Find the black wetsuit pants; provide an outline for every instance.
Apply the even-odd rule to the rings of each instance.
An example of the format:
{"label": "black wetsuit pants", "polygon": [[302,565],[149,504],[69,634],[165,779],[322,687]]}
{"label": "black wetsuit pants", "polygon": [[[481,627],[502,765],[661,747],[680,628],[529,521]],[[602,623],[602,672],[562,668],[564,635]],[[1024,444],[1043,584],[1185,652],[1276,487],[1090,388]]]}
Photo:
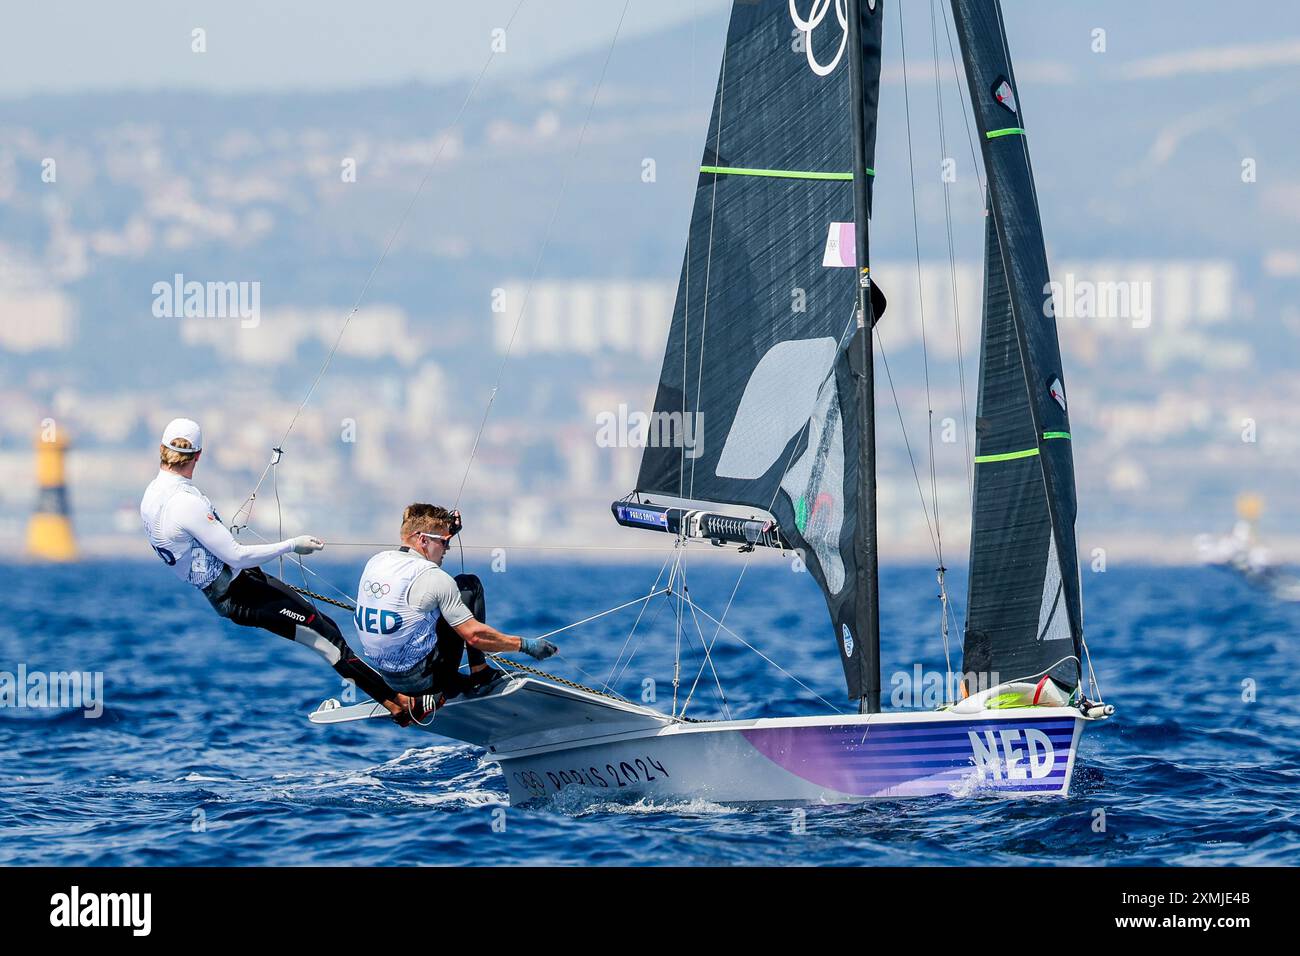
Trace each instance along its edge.
{"label": "black wetsuit pants", "polygon": [[203,591],[218,614],[242,626],[262,628],[280,636],[311,647],[325,659],[342,678],[353,681],[361,691],[377,701],[392,701],[396,695],[379,674],[359,659],[348,646],[335,622],[275,577],[267,575],[259,568],[250,568],[239,572],[221,593],[219,585],[225,576]]}

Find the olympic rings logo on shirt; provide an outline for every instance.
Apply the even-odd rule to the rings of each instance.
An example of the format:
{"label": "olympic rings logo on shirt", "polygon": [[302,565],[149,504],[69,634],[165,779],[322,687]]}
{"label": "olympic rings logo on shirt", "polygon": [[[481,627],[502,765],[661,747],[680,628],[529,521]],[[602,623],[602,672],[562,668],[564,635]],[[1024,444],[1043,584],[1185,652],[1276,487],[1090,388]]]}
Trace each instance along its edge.
{"label": "olympic rings logo on shirt", "polygon": [[373,597],[385,596],[389,594],[391,589],[389,584],[377,582],[364,581],[362,585],[362,590],[369,593]]}

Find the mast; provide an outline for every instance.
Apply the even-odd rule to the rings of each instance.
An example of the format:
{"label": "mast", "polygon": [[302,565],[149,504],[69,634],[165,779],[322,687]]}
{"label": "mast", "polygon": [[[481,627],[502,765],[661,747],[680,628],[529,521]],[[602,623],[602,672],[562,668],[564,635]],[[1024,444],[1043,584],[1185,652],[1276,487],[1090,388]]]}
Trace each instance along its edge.
{"label": "mast", "polygon": [[859,704],[860,713],[879,713],[880,706],[879,586],[876,455],[874,417],[874,358],[871,332],[875,319],[870,292],[869,247],[869,202],[866,104],[863,59],[861,0],[848,0],[848,37],[854,218],[858,282],[857,329],[850,347],[856,405],[862,430],[858,447],[857,520],[854,536],[857,570],[855,585],[858,593],[855,626],[864,660],[865,680]]}

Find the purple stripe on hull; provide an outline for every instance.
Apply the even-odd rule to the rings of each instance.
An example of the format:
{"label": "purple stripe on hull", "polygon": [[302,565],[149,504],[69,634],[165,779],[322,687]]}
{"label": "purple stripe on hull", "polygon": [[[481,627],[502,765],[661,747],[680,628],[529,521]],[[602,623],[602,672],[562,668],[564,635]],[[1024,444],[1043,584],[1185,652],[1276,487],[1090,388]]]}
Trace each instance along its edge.
{"label": "purple stripe on hull", "polygon": [[[873,747],[871,753],[918,754],[938,754],[956,751],[966,751],[969,747],[968,732],[963,731],[961,735],[943,741],[927,740],[912,742],[895,737],[883,741],[872,735]],[[802,742],[805,753],[817,753],[840,754],[845,753],[846,749],[842,741],[811,740]],[[1068,747],[1073,735],[1073,730],[1064,733],[1047,732],[1046,737],[1055,745]],[[859,741],[863,737],[859,731]]]}
{"label": "purple stripe on hull", "polygon": [[[898,739],[919,740],[931,738],[939,739],[957,737],[963,737],[970,730],[998,729],[1006,726],[1006,721],[979,720],[958,724],[946,724],[936,727],[926,724],[877,725],[871,728],[871,733],[881,739]],[[1051,718],[1031,720],[1034,727],[1051,734],[1059,733],[1073,734],[1074,718]]]}
{"label": "purple stripe on hull", "polygon": [[805,726],[761,728],[742,731],[743,736],[761,754],[790,773],[819,786],[852,796],[905,796],[955,792],[968,787],[1017,792],[1060,792],[1065,789],[1075,727],[1074,718],[1026,718],[1005,720],[979,719],[953,723],[881,724],[864,729],[862,725]]}

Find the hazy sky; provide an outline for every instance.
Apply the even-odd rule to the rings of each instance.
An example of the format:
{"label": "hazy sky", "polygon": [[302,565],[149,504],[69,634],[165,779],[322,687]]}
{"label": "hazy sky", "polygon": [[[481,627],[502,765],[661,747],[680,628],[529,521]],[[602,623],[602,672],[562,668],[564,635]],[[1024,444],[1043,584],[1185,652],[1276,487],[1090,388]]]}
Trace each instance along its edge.
{"label": "hazy sky", "polygon": [[[229,90],[340,89],[416,80],[433,81],[476,74],[488,55],[491,30],[506,24],[520,0],[190,0],[133,0],[123,3],[100,0],[60,0],[50,4],[8,4],[0,44],[5,77],[0,96],[13,97],[38,92],[173,88]],[[609,41],[624,5],[616,0],[526,0],[507,36],[508,56],[493,63],[493,74],[523,71]],[[730,0],[631,0],[621,36],[628,37],[659,30],[702,14],[724,15]],[[207,30],[207,53],[191,52],[191,31],[198,26]]]}
{"label": "hazy sky", "polygon": [[[508,55],[493,60],[493,77],[532,72],[567,55],[608,45],[624,4],[618,0],[460,0],[458,0],[55,0],[45,3],[8,4],[0,37],[0,99],[50,92],[186,89],[225,91],[331,90],[475,76],[487,58],[491,32],[521,8],[507,36]],[[1010,32],[1041,40],[1044,26],[1087,38],[1091,27],[1109,27],[1118,61],[1156,53],[1266,43],[1267,51],[1243,46],[1230,70],[1300,62],[1298,4],[1276,0],[1236,0],[1233,17],[1215,19],[1221,0],[1181,0],[1179,4],[1102,0],[1077,5],[1060,0],[1006,0]],[[661,30],[699,16],[722,37],[731,0],[631,0],[621,36],[626,38]],[[191,33],[197,26],[206,30],[207,53],[191,52]],[[1207,73],[1225,69],[1223,64],[1196,62],[1172,66]],[[1022,65],[1043,53],[1033,41],[1017,54]],[[922,18],[930,0],[907,0],[910,11]],[[1169,17],[1175,5],[1183,15]]]}

